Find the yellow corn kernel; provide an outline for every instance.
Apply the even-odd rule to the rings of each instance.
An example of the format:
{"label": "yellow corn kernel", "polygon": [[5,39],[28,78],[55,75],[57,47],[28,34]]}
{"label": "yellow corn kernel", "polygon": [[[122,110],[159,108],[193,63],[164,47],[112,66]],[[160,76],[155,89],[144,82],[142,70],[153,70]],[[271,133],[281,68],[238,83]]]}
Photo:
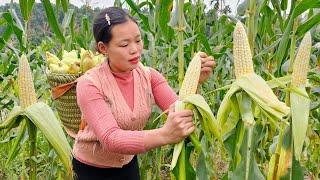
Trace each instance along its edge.
{"label": "yellow corn kernel", "polygon": [[307,74],[309,70],[309,64],[311,49],[312,42],[311,41],[311,36],[310,32],[307,32],[302,41],[298,49],[297,56],[296,54],[295,60],[293,66],[292,81],[292,85],[297,86],[295,87],[305,86],[306,84],[307,78]]}
{"label": "yellow corn kernel", "polygon": [[254,73],[252,58],[252,56],[247,36],[244,28],[241,22],[238,21],[234,30],[233,37],[233,50],[234,60],[235,74],[237,79],[243,75],[251,73]]}
{"label": "yellow corn kernel", "polygon": [[187,96],[191,94],[195,94],[197,90],[199,80],[201,71],[201,61],[200,54],[198,53],[196,53],[193,58],[189,64],[185,74],[185,76],[180,89],[179,94],[179,98],[182,100]]}
{"label": "yellow corn kernel", "polygon": [[31,70],[27,59],[26,55],[23,54],[20,59],[19,63],[18,72],[18,78],[19,94],[20,106],[23,108],[25,108],[37,102],[37,100],[34,86],[32,76]]}

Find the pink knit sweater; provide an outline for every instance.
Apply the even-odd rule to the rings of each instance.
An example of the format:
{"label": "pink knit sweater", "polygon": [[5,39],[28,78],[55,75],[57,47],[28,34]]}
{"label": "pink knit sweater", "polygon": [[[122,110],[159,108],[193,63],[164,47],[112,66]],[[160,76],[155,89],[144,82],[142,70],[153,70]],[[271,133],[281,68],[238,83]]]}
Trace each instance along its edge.
{"label": "pink knit sweater", "polygon": [[[97,76],[90,76],[96,79],[84,78],[78,81],[77,88],[77,96],[78,104],[82,112],[82,116],[85,120],[87,124],[86,128],[78,132],[73,149],[73,153],[75,158],[80,161],[87,164],[98,167],[121,167],[131,161],[134,154],[146,152],[144,139],[145,133],[143,129],[151,113],[151,102],[149,101],[154,99],[156,104],[163,110],[165,110],[178,99],[174,91],[168,85],[164,77],[154,69],[150,68],[150,71],[146,71],[140,66],[131,72],[121,73],[116,73],[111,71],[107,63],[105,63],[100,66],[90,71],[89,74],[94,74]],[[143,94],[148,94],[148,86],[152,92],[150,99]],[[94,81],[98,80],[107,86],[99,87],[99,83],[95,82]],[[105,91],[108,97],[102,92]]]}

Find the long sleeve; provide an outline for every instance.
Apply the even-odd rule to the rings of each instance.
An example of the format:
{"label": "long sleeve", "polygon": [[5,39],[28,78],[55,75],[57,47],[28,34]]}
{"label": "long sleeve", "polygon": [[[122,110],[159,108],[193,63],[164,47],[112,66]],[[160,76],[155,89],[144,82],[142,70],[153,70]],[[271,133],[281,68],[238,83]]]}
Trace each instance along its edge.
{"label": "long sleeve", "polygon": [[178,97],[171,87],[168,84],[166,80],[164,77],[162,77],[164,76],[154,69],[150,68],[151,76],[151,84],[152,90],[156,104],[159,106],[162,111],[164,111],[169,108],[169,106],[175,102],[177,99],[178,101]]}
{"label": "long sleeve", "polygon": [[133,154],[142,153],[146,151],[144,142],[145,131],[138,131],[122,130],[118,125],[112,113],[110,108],[106,102],[105,103],[104,97],[94,85],[88,80],[80,80],[77,85],[77,101],[82,113],[82,115],[88,124],[93,130],[102,145],[109,151],[124,154]]}

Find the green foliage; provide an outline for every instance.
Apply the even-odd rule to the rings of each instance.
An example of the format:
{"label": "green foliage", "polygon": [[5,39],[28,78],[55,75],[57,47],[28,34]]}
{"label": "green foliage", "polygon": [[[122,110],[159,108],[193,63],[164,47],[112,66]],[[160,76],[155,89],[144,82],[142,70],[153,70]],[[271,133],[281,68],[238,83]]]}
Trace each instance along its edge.
{"label": "green foliage", "polygon": [[[239,4],[237,14],[230,14],[220,1],[213,1],[211,6],[207,10],[203,0],[184,2],[184,14],[186,25],[183,33],[184,59],[184,70],[196,51],[204,51],[215,58],[217,65],[208,81],[201,85],[199,91],[207,101],[215,116],[234,79],[233,71],[232,34],[237,19],[250,25],[253,45],[253,57],[255,72],[266,80],[272,80],[268,83],[280,100],[285,100],[286,85],[290,80],[290,75],[286,75],[289,71],[290,61],[295,55],[296,45],[304,34],[310,30],[312,34],[313,44],[319,43],[320,38],[319,13],[320,0],[311,0],[291,1],[291,7],[288,0],[260,0],[252,1],[251,7],[256,7],[255,15],[249,24],[250,14],[248,10],[250,1],[246,0]],[[44,52],[49,51],[60,56],[64,49],[68,50],[77,49],[81,47],[88,49],[93,48],[93,38],[91,30],[93,17],[100,9],[93,9],[89,6],[77,7],[67,3],[67,0],[59,0],[57,5],[51,4],[50,12],[55,15],[54,26],[48,21],[43,3],[39,3],[28,0],[20,4],[14,3],[0,7],[0,123],[6,118],[8,114],[18,102],[16,77],[17,73],[17,60],[20,53],[25,52],[28,56],[39,101],[45,102],[53,108],[50,89],[45,76],[46,68],[46,63],[44,59]],[[187,170],[200,179],[243,177],[245,166],[250,167],[250,175],[267,176],[269,169],[268,165],[280,139],[282,123],[278,121],[270,121],[264,114],[256,119],[257,124],[252,128],[246,127],[238,121],[241,117],[237,98],[232,96],[232,110],[228,126],[223,129],[227,134],[224,140],[228,155],[220,149],[224,148],[216,141],[209,144],[209,136],[199,133],[199,139],[203,152],[197,155],[188,139],[186,145],[187,166]],[[131,14],[137,18],[139,22],[144,43],[143,63],[159,70],[166,78],[175,91],[178,92],[178,38],[173,28],[169,26],[170,16],[174,0],[130,1],[121,2],[117,0],[115,5],[129,8]],[[30,144],[27,133],[19,133],[18,122],[9,125],[13,128],[10,132],[0,131],[0,179],[16,179],[26,176],[30,161],[37,161],[37,179],[63,179],[67,171],[42,132],[38,132],[36,137],[38,153],[32,160],[28,157],[27,148]],[[307,136],[303,145],[300,162],[293,160],[292,169],[298,170],[296,177],[301,176],[317,179],[320,175],[320,70],[320,47],[313,46],[310,65],[311,69],[308,75],[309,83],[306,91],[310,98],[309,122],[307,126]],[[142,179],[168,179],[173,176],[168,167],[172,158],[172,148],[168,145],[138,156]],[[152,129],[163,126],[165,117],[157,118],[161,111],[155,107],[146,129]],[[249,146],[249,132],[254,134],[254,138],[250,140],[255,148],[249,159],[243,159]],[[21,145],[19,152],[6,153],[18,145]],[[15,156],[10,165],[6,165],[9,156]],[[306,12],[308,16],[301,16]],[[19,136],[21,140],[18,144]]]}

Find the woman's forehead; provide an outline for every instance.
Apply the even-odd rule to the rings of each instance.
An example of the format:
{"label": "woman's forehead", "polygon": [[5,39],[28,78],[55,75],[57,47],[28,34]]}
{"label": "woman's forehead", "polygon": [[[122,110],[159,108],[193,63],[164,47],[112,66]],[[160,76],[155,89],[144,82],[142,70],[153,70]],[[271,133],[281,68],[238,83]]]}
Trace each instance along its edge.
{"label": "woman's forehead", "polygon": [[139,28],[135,22],[131,21],[127,21],[127,22],[121,24],[115,25],[112,29],[112,38],[115,40],[122,40],[134,38],[140,37],[140,32]]}

